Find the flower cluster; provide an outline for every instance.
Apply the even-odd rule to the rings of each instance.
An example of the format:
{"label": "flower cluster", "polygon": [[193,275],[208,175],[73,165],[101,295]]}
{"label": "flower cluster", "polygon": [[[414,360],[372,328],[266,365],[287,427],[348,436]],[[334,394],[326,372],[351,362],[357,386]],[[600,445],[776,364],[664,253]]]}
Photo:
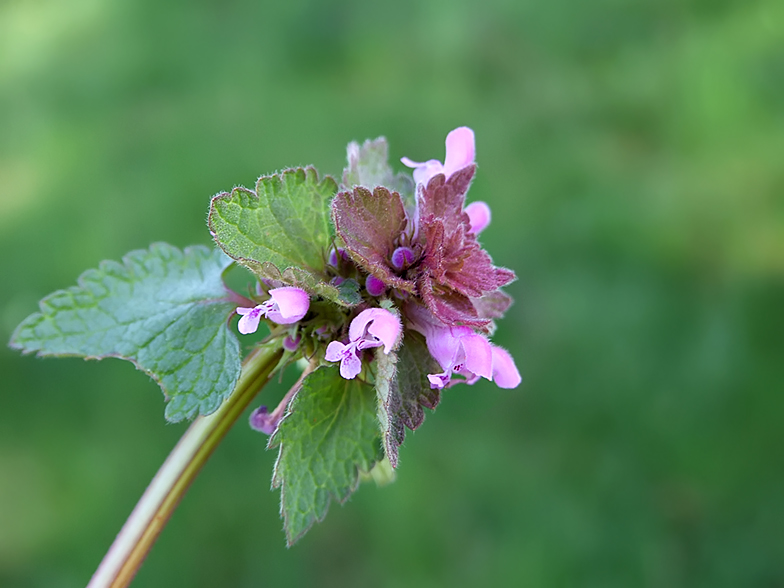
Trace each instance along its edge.
{"label": "flower cluster", "polygon": [[[303,336],[311,342],[312,353],[328,363],[339,363],[339,372],[344,379],[373,378],[374,352],[393,353],[412,331],[424,337],[427,350],[442,371],[427,374],[427,385],[438,391],[460,382],[472,385],[481,378],[493,381],[502,389],[519,386],[521,378],[510,353],[490,342],[487,335],[494,330],[493,320],[502,317],[512,300],[499,289],[516,278],[512,270],[496,267],[476,238],[491,222],[490,208],[483,202],[464,203],[476,170],[474,132],[462,126],[447,134],[445,162],[434,160],[418,163],[403,157],[401,161],[413,170],[415,193],[406,198],[392,188],[375,183],[344,185],[332,202],[332,216],[338,245],[326,254],[326,276],[334,286],[350,280],[363,285],[361,302],[352,309],[327,318],[310,311],[310,294],[298,287],[284,286],[268,290],[269,299],[252,308],[238,307],[240,333],[254,332],[263,318],[278,324],[292,326],[286,332],[286,349],[295,350]],[[255,428],[271,433],[282,413],[280,408],[271,414],[263,407],[255,412],[252,421]]]}
{"label": "flower cluster", "polygon": [[[167,398],[166,419],[175,422],[201,414],[225,429],[273,375],[295,361],[302,369],[298,379],[275,408],[259,407],[251,414],[249,426],[270,436],[269,447],[279,447],[272,485],[281,488],[281,510],[289,546],[325,515],[331,499],[344,503],[366,473],[377,481],[390,480],[407,430],[416,430],[452,385],[487,379],[504,388],[516,388],[522,380],[510,354],[489,340],[512,299],[500,289],[516,278],[512,270],[496,267],[477,239],[492,220],[487,203],[465,201],[476,170],[473,130],[462,126],[447,135],[445,161],[401,159],[413,172],[395,173],[389,165],[386,138],[350,144],[341,183],[307,165],[259,177],[253,190],[240,186],[212,197],[208,219],[210,233],[222,251],[193,247],[182,250],[162,244],[128,254],[121,263],[108,262],[83,274],[75,287],[52,294],[16,329],[10,344],[26,353],[124,358],[157,379]],[[245,294],[231,289],[233,266],[248,268],[258,282]],[[267,328],[253,340],[254,347],[242,361],[243,346],[226,326],[237,315],[236,329],[244,336]],[[183,455],[198,466],[204,456],[186,442]],[[200,433],[196,426],[183,439]]]}

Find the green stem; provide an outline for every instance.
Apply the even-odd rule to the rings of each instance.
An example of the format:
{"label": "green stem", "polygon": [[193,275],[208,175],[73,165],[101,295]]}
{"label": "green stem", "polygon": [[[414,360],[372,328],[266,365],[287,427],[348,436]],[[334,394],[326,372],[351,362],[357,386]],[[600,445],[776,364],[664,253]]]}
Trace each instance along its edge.
{"label": "green stem", "polygon": [[90,581],[87,588],[119,588],[128,586],[160,533],[189,486],[219,443],[260,390],[269,380],[282,355],[281,348],[262,347],[251,353],[244,362],[242,372],[233,393],[212,415],[196,418],[162,465],[131,514]]}

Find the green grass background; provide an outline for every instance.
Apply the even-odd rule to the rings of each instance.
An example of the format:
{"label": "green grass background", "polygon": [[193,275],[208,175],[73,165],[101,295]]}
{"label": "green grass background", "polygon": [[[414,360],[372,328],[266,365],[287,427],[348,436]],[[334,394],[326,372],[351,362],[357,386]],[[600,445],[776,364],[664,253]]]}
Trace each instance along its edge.
{"label": "green grass background", "polygon": [[[160,239],[179,246],[210,242],[205,222],[209,196],[277,169],[310,162],[325,172],[340,173],[348,140],[387,135],[393,157],[442,158],[445,133],[463,124],[476,130],[479,171],[469,197],[490,203],[495,220],[481,237],[497,263],[515,269],[520,279],[508,289],[517,300],[494,339],[511,350],[525,379],[521,388],[506,392],[486,383],[454,388],[402,449],[398,480],[384,489],[367,485],[288,551],[277,514],[279,494],[268,490],[274,454],[264,450],[266,438],[240,423],[222,444],[186,497],[137,577],[134,586],[537,587],[784,587],[784,4],[778,0],[456,0],[233,2],[7,0],[0,5],[0,339],[7,341],[13,329],[49,291],[71,285],[82,270]],[[153,474],[186,426],[164,424],[162,396],[154,384],[122,361],[42,360],[0,349],[0,586],[83,587]]]}

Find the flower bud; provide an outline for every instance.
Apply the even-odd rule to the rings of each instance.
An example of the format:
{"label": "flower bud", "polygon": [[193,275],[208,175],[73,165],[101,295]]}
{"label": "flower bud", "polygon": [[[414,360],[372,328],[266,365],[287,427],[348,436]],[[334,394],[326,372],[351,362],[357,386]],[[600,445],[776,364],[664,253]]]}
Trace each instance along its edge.
{"label": "flower bud", "polygon": [[415,259],[414,251],[408,247],[399,247],[392,253],[391,262],[394,267],[399,270],[405,269],[413,263]]}
{"label": "flower bud", "polygon": [[298,335],[295,339],[290,336],[286,336],[283,341],[283,348],[287,351],[291,352],[295,352],[298,348],[299,344],[301,340],[301,336]]}
{"label": "flower bud", "polygon": [[267,406],[261,406],[252,412],[249,421],[251,428],[269,435],[272,434],[277,426],[277,420],[273,413],[269,413]]}
{"label": "flower bud", "polygon": [[376,297],[381,295],[386,291],[386,286],[383,281],[379,279],[372,275],[368,275],[365,284],[366,289],[368,293],[372,296]]}

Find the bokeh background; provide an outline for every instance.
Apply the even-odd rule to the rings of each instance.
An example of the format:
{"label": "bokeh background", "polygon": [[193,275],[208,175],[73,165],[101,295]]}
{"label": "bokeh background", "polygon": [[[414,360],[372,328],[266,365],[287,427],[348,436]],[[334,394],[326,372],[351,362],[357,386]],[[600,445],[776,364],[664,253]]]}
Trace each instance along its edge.
{"label": "bokeh background", "polygon": [[[454,0],[233,2],[55,0],[5,0],[0,6],[0,336],[4,342],[45,293],[71,285],[82,270],[160,239],[181,246],[210,242],[205,219],[209,196],[277,169],[309,162],[334,175],[342,170],[346,142],[386,134],[394,157],[442,158],[445,133],[464,123],[476,129],[479,172],[469,197],[489,202],[496,216],[482,239],[497,263],[515,269],[520,279],[508,289],[517,301],[494,339],[512,351],[525,378],[522,388],[506,392],[486,383],[454,388],[403,448],[397,482],[383,489],[368,484],[288,551],[277,514],[279,494],[268,489],[274,453],[265,451],[266,438],[241,424],[232,431],[191,489],[136,579],[135,586],[538,587],[784,587],[784,4],[779,0]],[[0,348],[0,585],[11,587],[79,587],[85,584],[136,501],[186,426],[164,424],[162,394],[127,363],[24,358]]]}

